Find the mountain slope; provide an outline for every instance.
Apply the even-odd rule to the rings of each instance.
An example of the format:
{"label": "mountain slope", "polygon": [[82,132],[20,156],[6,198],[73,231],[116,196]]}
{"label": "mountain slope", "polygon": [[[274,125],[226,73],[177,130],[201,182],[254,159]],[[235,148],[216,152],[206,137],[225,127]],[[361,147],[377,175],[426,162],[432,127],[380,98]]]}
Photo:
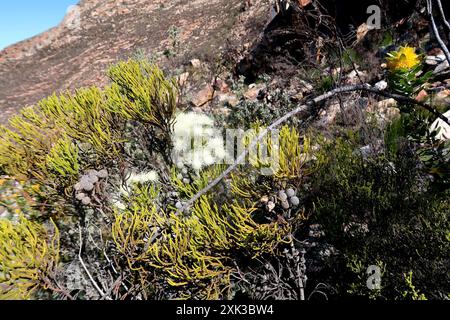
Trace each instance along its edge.
{"label": "mountain slope", "polygon": [[[150,54],[157,54],[160,65],[174,67],[196,57],[208,55],[213,58],[230,42],[237,44],[244,44],[255,39],[268,19],[268,3],[262,0],[254,1],[251,9],[240,0],[82,0],[77,9],[67,16],[60,25],[42,34],[9,47],[0,52],[0,122],[4,122],[22,107],[33,104],[52,93],[84,86],[105,84],[107,80],[104,75],[107,66],[121,59],[126,59],[138,50]],[[167,59],[161,53],[172,45],[168,32],[173,26],[179,30],[179,51],[175,58]]]}

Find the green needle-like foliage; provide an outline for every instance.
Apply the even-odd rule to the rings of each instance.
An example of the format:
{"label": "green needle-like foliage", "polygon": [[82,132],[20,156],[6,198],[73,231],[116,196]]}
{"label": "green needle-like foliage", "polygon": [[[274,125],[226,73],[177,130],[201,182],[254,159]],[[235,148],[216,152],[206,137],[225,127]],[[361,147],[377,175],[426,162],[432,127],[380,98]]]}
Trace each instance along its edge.
{"label": "green needle-like foliage", "polygon": [[[9,175],[23,180],[35,179],[54,189],[68,188],[83,168],[80,162],[79,151],[88,152],[94,156],[84,160],[84,166],[96,165],[100,162],[107,163],[115,162],[123,155],[123,143],[127,140],[125,130],[127,121],[133,120],[161,129],[166,136],[170,133],[173,114],[176,106],[177,92],[175,81],[167,79],[159,68],[141,61],[130,60],[112,67],[109,73],[114,82],[104,90],[94,87],[76,90],[73,94],[67,92],[59,96],[55,94],[39,102],[36,106],[23,109],[20,114],[11,119],[8,127],[0,125],[0,170]],[[60,180],[64,180],[63,186]]]}
{"label": "green needle-like foliage", "polygon": [[161,69],[145,60],[130,60],[126,62],[121,62],[111,68],[108,73],[109,76],[114,83],[108,91],[109,97],[109,109],[120,116],[128,119],[151,124],[166,132],[170,131],[172,123],[172,119],[177,105],[177,85],[175,79],[167,79]]}
{"label": "green needle-like foliage", "polygon": [[[138,270],[142,274],[149,272],[152,268],[161,273],[161,278],[167,279],[167,284],[174,288],[181,287],[191,288],[197,297],[212,298],[227,297],[222,295],[230,285],[229,278],[231,273],[236,271],[233,261],[240,256],[252,259],[266,253],[272,252],[283,240],[290,228],[275,224],[260,225],[253,221],[252,216],[253,208],[248,208],[235,204],[219,206],[204,196],[195,204],[191,214],[187,216],[176,212],[166,213],[154,206],[155,201],[148,201],[148,196],[157,197],[156,189],[144,189],[137,190],[137,195],[133,205],[123,213],[116,213],[115,222],[113,226],[113,238],[119,251],[127,257],[127,262],[131,270]],[[147,199],[142,202],[139,198]]]}
{"label": "green needle-like foliage", "polygon": [[45,289],[51,284],[49,280],[54,272],[59,259],[59,232],[55,225],[55,233],[52,237],[46,232],[43,226],[37,223],[29,221],[22,216],[17,224],[7,220],[0,220],[0,299],[30,299],[37,288]]}

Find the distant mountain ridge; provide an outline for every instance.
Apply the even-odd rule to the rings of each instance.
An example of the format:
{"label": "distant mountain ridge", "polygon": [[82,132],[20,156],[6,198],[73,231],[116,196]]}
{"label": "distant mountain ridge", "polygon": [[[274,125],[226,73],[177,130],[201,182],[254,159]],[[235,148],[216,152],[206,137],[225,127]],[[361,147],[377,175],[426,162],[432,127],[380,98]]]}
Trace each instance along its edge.
{"label": "distant mountain ridge", "polygon": [[[82,0],[76,10],[71,11],[64,19],[61,24],[41,34],[6,48],[0,52],[0,122],[4,123],[12,115],[25,106],[34,104],[41,99],[53,93],[93,85],[104,85],[107,81],[104,71],[110,64],[129,57],[139,49],[149,54],[163,51],[171,44],[168,31],[174,25],[179,31],[179,38],[182,49],[177,58],[177,63],[184,63],[186,59],[206,54],[217,55],[225,46],[228,40],[242,45],[254,41],[267,21],[269,9],[268,1],[258,0],[252,2],[251,9],[241,0]],[[169,62],[162,59],[158,62],[164,65]]]}

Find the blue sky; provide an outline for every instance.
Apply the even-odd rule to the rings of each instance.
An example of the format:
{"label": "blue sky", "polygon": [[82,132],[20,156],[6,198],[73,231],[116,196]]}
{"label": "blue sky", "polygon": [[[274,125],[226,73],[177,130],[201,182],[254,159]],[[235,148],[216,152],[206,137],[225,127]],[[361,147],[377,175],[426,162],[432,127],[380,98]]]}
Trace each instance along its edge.
{"label": "blue sky", "polygon": [[61,22],[69,6],[78,3],[78,0],[0,0],[0,50],[9,45],[28,38],[47,30]]}

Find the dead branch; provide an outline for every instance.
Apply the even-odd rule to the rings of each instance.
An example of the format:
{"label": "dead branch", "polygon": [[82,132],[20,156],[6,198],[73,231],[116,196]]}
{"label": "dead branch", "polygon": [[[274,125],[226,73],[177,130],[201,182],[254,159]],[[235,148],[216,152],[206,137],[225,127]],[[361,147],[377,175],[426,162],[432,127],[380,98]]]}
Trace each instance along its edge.
{"label": "dead branch", "polygon": [[440,46],[444,53],[449,64],[450,64],[450,52],[449,50],[442,39],[439,33],[433,14],[433,4],[432,0],[427,0],[427,8],[433,32]]}

